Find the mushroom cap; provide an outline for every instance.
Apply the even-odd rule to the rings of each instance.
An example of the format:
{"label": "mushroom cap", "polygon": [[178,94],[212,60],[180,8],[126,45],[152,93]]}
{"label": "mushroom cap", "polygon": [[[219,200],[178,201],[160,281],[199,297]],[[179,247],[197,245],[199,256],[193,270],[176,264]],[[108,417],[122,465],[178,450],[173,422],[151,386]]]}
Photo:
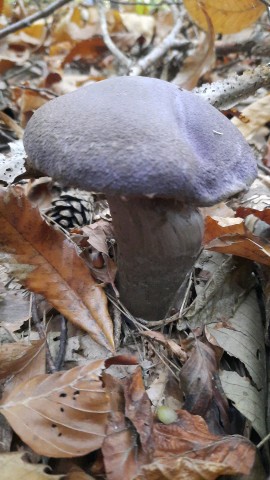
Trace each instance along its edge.
{"label": "mushroom cap", "polygon": [[49,102],[40,108],[32,117],[27,126],[24,138],[25,149],[32,165],[43,173],[49,175],[65,184],[90,191],[103,192],[108,195],[135,196],[147,195],[168,198],[174,198],[200,206],[212,205],[245,189],[256,177],[256,162],[250,147],[236,127],[222,114],[197,95],[180,89],[173,84],[157,79],[142,77],[114,77],[79,89]]}

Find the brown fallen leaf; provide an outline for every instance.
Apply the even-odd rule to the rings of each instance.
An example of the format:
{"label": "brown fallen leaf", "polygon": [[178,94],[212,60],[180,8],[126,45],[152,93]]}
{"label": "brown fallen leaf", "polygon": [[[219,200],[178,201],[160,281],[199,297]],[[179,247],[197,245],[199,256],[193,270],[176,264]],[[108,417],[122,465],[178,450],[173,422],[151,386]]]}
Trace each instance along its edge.
{"label": "brown fallen leaf", "polygon": [[87,237],[87,243],[92,247],[91,263],[87,262],[87,257],[83,256],[88,264],[95,278],[105,283],[110,283],[116,292],[117,292],[115,285],[114,285],[117,268],[114,262],[109,255],[109,250],[107,240],[114,238],[112,223],[104,220],[100,220],[92,224],[82,227],[82,231]]}
{"label": "brown fallen leaf", "polygon": [[[8,377],[16,375],[26,370],[30,365],[33,361],[37,366],[36,358],[41,354],[44,349],[45,345],[45,339],[41,339],[31,344],[22,343],[20,342],[16,343],[2,344],[0,347],[0,380],[5,379]],[[44,372],[45,370],[45,355],[44,357]]]}
{"label": "brown fallen leaf", "polygon": [[207,217],[205,221],[205,228],[204,245],[206,249],[215,251],[217,252],[240,256],[265,265],[270,265],[270,247],[269,242],[250,233],[245,227],[243,219],[217,218]]}
{"label": "brown fallen leaf", "polygon": [[1,221],[0,242],[2,253],[2,263],[8,264],[10,273],[25,287],[34,292],[42,294],[60,312],[70,321],[89,333],[94,340],[113,352],[114,347],[112,322],[107,309],[107,300],[102,288],[94,281],[85,264],[78,254],[75,245],[59,230],[54,229],[44,221],[39,212],[22,193],[22,189],[17,187],[6,190],[1,187],[0,192],[0,211]]}
{"label": "brown fallen leaf", "polygon": [[45,465],[29,463],[29,462],[23,460],[24,452],[13,452],[9,453],[2,453],[0,456],[0,462],[1,480],[20,480],[24,479],[31,480],[59,480],[63,479],[63,475],[52,475],[44,472],[46,466]]}
{"label": "brown fallen leaf", "polygon": [[[210,433],[205,422],[200,416],[192,415],[188,412],[184,410],[177,411],[178,417],[176,422],[169,425],[165,425],[161,423],[155,423],[154,428],[155,454],[155,458],[170,464],[172,469],[176,472],[178,471],[178,462],[180,455],[184,459],[189,459],[195,461],[193,470],[191,461],[190,466],[190,479],[201,478],[196,476],[198,473],[196,463],[198,461],[205,473],[205,478],[216,478],[220,475],[225,474],[248,474],[253,466],[255,460],[256,450],[255,446],[246,438],[239,436],[218,436]],[[215,464],[213,472],[216,475],[211,476],[212,465]],[[183,478],[177,475],[173,478]]]}
{"label": "brown fallen leaf", "polygon": [[242,30],[255,22],[264,11],[265,7],[260,0],[200,0],[202,1],[194,0],[184,0],[184,4],[191,17],[202,29],[207,29],[207,25],[203,11],[203,7],[205,8],[213,24],[216,33],[220,33],[227,34],[241,31]]}
{"label": "brown fallen leaf", "polygon": [[172,458],[161,458],[152,463],[142,467],[141,473],[132,480],[205,480],[203,479],[211,480],[215,480],[223,474],[227,475],[234,474],[234,469],[225,465],[211,461],[205,462],[187,458],[176,457],[172,461]]}
{"label": "brown fallen leaf", "polygon": [[102,451],[107,478],[109,480],[120,480],[118,479],[132,480],[138,471],[141,465],[145,463],[145,456],[139,443],[136,431],[129,420],[125,417],[125,404],[123,383],[118,379],[108,374],[104,374],[103,377],[106,388],[110,396],[111,411],[109,416],[106,437],[102,446]]}
{"label": "brown fallen leaf", "polygon": [[31,87],[27,88],[27,84],[25,88],[15,87],[13,90],[13,97],[20,106],[20,120],[22,127],[25,127],[31,117],[35,111],[50,100],[51,100],[53,96],[44,91],[31,90]]}
{"label": "brown fallen leaf", "polygon": [[236,212],[237,216],[241,217],[242,218],[246,218],[247,216],[252,214],[253,215],[257,217],[263,221],[269,224],[270,224],[270,208],[264,208],[263,210],[255,209],[257,208],[243,207],[239,207]]}
{"label": "brown fallen leaf", "polygon": [[87,60],[90,62],[94,62],[100,59],[102,55],[107,52],[107,48],[102,38],[103,37],[93,37],[81,41],[76,44],[65,57],[62,63],[62,67],[67,64],[71,63],[75,58],[75,60],[82,59]]}
{"label": "brown fallen leaf", "polygon": [[190,356],[182,368],[180,374],[181,384],[183,388],[185,396],[184,408],[188,410],[190,413],[199,415],[205,419],[211,431],[217,434],[231,433],[231,429],[229,417],[229,409],[228,402],[219,385],[218,373],[219,365],[218,359],[214,348],[207,342],[204,343],[197,338]]}
{"label": "brown fallen leaf", "polygon": [[101,372],[104,367],[104,361],[98,360],[82,367],[76,367],[67,371],[46,375],[38,375],[19,385],[3,397],[0,406],[0,410],[15,431],[25,443],[38,453],[49,457],[66,458],[81,456],[100,448],[104,439],[108,413],[110,409],[109,399],[100,379]]}
{"label": "brown fallen leaf", "polygon": [[142,448],[145,456],[145,460],[151,458],[154,447],[153,440],[153,416],[151,410],[151,403],[145,390],[141,368],[138,366],[134,373],[124,380],[125,411],[125,416],[130,420],[136,429],[139,435]]}

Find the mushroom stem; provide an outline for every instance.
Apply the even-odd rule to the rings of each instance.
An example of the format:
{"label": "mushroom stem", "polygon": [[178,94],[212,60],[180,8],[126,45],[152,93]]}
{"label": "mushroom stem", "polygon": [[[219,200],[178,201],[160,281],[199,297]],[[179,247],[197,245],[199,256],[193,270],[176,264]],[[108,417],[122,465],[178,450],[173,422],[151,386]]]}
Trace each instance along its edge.
{"label": "mushroom stem", "polygon": [[156,198],[152,199],[144,197],[129,198],[109,196],[108,200],[112,217],[118,251],[117,255],[119,288],[121,301],[134,316],[150,320],[158,320],[164,318],[173,304],[177,291],[190,271],[201,248],[203,229],[203,221],[199,211],[176,200]]}

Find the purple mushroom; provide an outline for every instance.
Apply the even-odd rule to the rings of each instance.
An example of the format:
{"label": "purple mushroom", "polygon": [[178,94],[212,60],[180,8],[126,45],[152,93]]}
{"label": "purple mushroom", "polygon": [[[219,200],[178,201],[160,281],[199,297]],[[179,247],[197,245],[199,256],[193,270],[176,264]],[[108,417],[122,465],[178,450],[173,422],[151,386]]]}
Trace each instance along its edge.
{"label": "purple mushroom", "polygon": [[217,110],[195,94],[179,89],[174,85],[161,80],[143,77],[116,77],[90,85],[51,101],[37,111],[28,123],[24,138],[25,149],[33,166],[40,171],[67,185],[106,194],[110,206],[118,249],[118,281],[121,300],[133,315],[150,320],[160,319],[167,315],[173,305],[176,293],[190,271],[201,248],[203,229],[203,221],[196,207],[212,205],[245,189],[256,178],[256,161],[249,146],[239,131]]}

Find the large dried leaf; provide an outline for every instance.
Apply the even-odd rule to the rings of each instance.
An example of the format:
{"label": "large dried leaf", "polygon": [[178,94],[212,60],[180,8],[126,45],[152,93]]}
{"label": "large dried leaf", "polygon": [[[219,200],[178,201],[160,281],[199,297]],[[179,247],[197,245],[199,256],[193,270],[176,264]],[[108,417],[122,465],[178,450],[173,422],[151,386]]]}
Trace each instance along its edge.
{"label": "large dried leaf", "polygon": [[235,372],[231,371],[221,371],[220,376],[222,386],[227,397],[232,401],[234,406],[245,416],[261,438],[264,438],[267,434],[267,427],[265,415],[266,409],[266,400],[265,396],[266,386],[261,390],[256,387],[249,378],[241,376]]}
{"label": "large dried leaf", "polygon": [[250,233],[245,227],[243,219],[235,218],[231,218],[207,217],[205,221],[205,233],[204,240],[205,248],[218,252],[235,255],[246,258],[265,265],[270,265],[270,249],[269,242]]}
{"label": "large dried leaf", "polygon": [[15,179],[19,175],[25,173],[24,160],[25,153],[23,145],[22,140],[18,140],[13,142],[9,143],[10,151],[4,154],[0,152],[0,180],[1,184],[10,185]]}
{"label": "large dried leaf", "polygon": [[29,463],[23,460],[23,452],[14,452],[10,453],[4,453],[0,455],[0,462],[1,480],[54,480],[59,480],[63,479],[63,475],[52,475],[44,472],[45,468],[45,465]]}
{"label": "large dried leaf", "polygon": [[[210,433],[205,422],[200,416],[192,415],[183,409],[178,412],[178,418],[176,422],[169,425],[165,425],[161,423],[156,423],[154,427],[155,453],[155,459],[167,458],[172,467],[176,463],[180,456],[185,458],[194,459],[194,471],[191,469],[193,476],[197,474],[196,461],[203,461],[202,466],[205,471],[209,468],[209,473],[211,473],[211,463],[220,464],[221,469],[219,475],[229,473],[240,474],[248,474],[254,463],[256,450],[253,444],[243,437],[239,436],[218,436]],[[201,478],[195,476],[189,478]],[[217,476],[209,477],[210,478],[216,478]],[[175,476],[175,478],[183,478]]]}
{"label": "large dried leaf", "polygon": [[145,463],[145,457],[137,438],[136,432],[132,425],[125,416],[125,403],[123,386],[122,381],[106,373],[103,377],[105,382],[106,388],[110,396],[111,411],[109,417],[105,440],[102,446],[102,451],[107,478],[109,480],[120,480],[118,479],[132,480],[139,469],[141,465]]}
{"label": "large dried leaf", "polygon": [[231,433],[230,428],[229,410],[228,403],[219,387],[218,376],[218,372],[219,364],[217,356],[214,349],[211,345],[203,342],[197,339],[191,354],[189,358],[181,370],[180,376],[185,395],[185,402],[184,407],[191,413],[201,415],[207,422],[208,426],[211,426],[211,432],[220,433]]}
{"label": "large dried leaf", "polygon": [[200,1],[196,0],[183,0],[186,8],[193,19],[202,29],[207,29],[207,25],[203,11],[204,7],[212,21],[212,23],[216,32],[226,34],[237,32],[249,26],[258,19],[265,9],[265,7],[260,0],[204,0]]}
{"label": "large dried leaf", "polygon": [[48,225],[42,218],[37,208],[33,206],[23,194],[21,189],[12,189],[8,190],[0,189],[0,207],[1,223],[0,240],[1,250],[6,253],[2,256],[2,263],[9,264],[10,271],[24,286],[30,290],[44,295],[50,303],[68,319],[79,327],[87,331],[95,341],[113,351],[113,333],[112,322],[108,313],[106,297],[101,287],[96,284],[83,261],[78,255],[74,244],[61,232]]}
{"label": "large dried leaf", "polygon": [[215,480],[225,474],[234,474],[235,470],[231,467],[223,464],[216,463],[212,461],[207,461],[205,462],[187,458],[177,457],[172,460],[171,458],[161,458],[152,463],[142,467],[140,474],[132,480],[209,480]]}
{"label": "large dried leaf", "polygon": [[96,361],[82,367],[76,367],[68,371],[55,373],[50,375],[40,375],[20,384],[3,398],[0,405],[0,410],[15,431],[21,438],[26,443],[37,453],[50,457],[73,457],[80,456],[100,448],[104,439],[108,413],[110,409],[108,397],[99,377],[104,366],[104,361]]}
{"label": "large dried leaf", "polygon": [[[232,359],[232,365],[240,364],[234,360],[238,358],[247,371],[250,379],[245,379],[245,388],[236,389],[234,379],[230,383],[229,378],[226,384],[226,396],[231,399],[231,391],[236,395],[240,412],[245,416],[248,411],[248,418],[254,428],[261,436],[265,428],[265,415],[266,407],[265,403],[266,373],[265,346],[263,321],[257,297],[252,263],[225,257],[218,253],[205,252],[197,263],[197,269],[201,268],[201,274],[197,274],[197,283],[200,279],[205,279],[205,288],[201,286],[197,296],[190,309],[185,316],[191,329],[195,329],[204,325],[207,338],[211,344],[220,346]],[[192,382],[196,383],[196,371],[202,384],[208,369],[202,368],[202,374],[199,368],[199,351],[197,354],[198,362],[193,365],[194,362],[189,363],[195,352],[181,371],[186,377],[187,385],[192,387]],[[202,367],[208,367],[215,377],[214,362],[210,360],[207,366],[207,357],[202,363]],[[194,396],[191,400],[196,403],[200,388]],[[202,395],[207,395],[207,389]],[[237,401],[233,399],[235,406]],[[186,371],[187,366],[191,367]],[[236,372],[229,372],[233,375]],[[230,388],[230,395],[227,394]]]}
{"label": "large dried leaf", "polygon": [[148,396],[145,390],[141,369],[139,366],[134,373],[128,377],[124,383],[125,407],[125,415],[132,423],[135,427],[140,437],[140,443],[143,449],[145,456],[150,459],[153,451],[153,419],[151,409],[151,404]]}

